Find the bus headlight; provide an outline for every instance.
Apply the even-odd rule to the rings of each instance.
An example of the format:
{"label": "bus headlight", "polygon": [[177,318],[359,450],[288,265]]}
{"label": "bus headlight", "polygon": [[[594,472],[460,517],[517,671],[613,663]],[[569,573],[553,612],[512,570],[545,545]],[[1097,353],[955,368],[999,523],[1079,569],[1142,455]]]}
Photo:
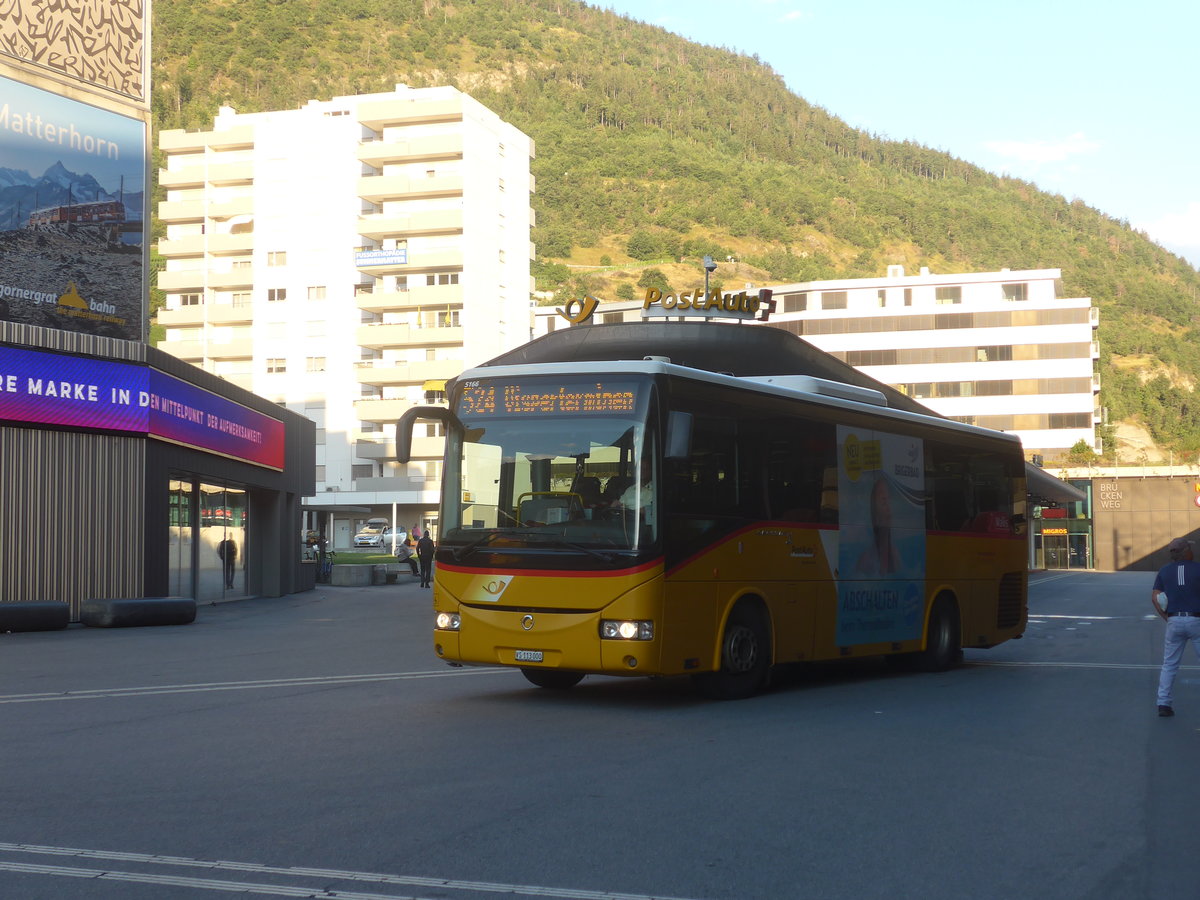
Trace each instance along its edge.
{"label": "bus headlight", "polygon": [[439,612],[436,616],[435,625],[437,630],[448,631],[460,631],[461,619],[458,613]]}
{"label": "bus headlight", "polygon": [[649,620],[601,620],[600,633],[602,639],[615,640],[629,640],[648,641],[654,639],[654,622]]}

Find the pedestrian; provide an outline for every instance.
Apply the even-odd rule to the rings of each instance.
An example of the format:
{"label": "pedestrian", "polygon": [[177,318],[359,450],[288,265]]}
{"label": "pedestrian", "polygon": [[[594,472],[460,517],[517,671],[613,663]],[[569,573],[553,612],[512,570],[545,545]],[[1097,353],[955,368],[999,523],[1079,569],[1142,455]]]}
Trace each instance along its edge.
{"label": "pedestrian", "polygon": [[233,588],[236,568],[236,561],[238,550],[236,542],[232,539],[226,538],[217,545],[217,554],[223,563],[223,572],[226,589]]}
{"label": "pedestrian", "polygon": [[421,587],[431,587],[432,566],[435,553],[435,545],[427,530],[417,542],[416,549],[420,567]]}
{"label": "pedestrian", "polygon": [[415,543],[409,534],[401,532],[402,538],[396,548],[396,555],[399,560],[409,565],[414,576],[418,575],[418,565],[415,547]]}
{"label": "pedestrian", "polygon": [[[1158,572],[1153,585],[1151,599],[1156,611],[1166,622],[1163,662],[1160,677],[1157,698],[1158,715],[1164,717],[1173,716],[1173,686],[1186,645],[1189,641],[1200,658],[1200,563],[1194,562],[1192,542],[1184,538],[1174,538],[1166,547],[1172,561]],[[1166,597],[1165,608],[1159,601],[1160,594]]]}

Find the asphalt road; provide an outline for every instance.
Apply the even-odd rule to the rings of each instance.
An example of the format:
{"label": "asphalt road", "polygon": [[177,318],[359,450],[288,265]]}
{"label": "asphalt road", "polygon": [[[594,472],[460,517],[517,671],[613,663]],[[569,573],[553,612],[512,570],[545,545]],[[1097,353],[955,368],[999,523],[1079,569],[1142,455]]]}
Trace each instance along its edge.
{"label": "asphalt road", "polygon": [[545,898],[737,900],[756,898],[998,898],[1196,900],[1195,776],[1200,723],[1200,671],[1193,656],[1181,672],[1174,719],[1158,719],[1153,705],[1163,627],[1149,608],[1149,574],[1034,574],[1028,635],[988,651],[968,651],[966,666],[941,675],[896,674],[877,661],[809,667],[785,673],[768,693],[740,703],[703,702],[686,681],[591,678],[566,694],[534,689],[515,671],[447,668],[432,656],[429,594],[415,585],[320,589],[295,597],[204,606],[193,626],[0,635],[0,899],[156,900],[234,895],[347,898]]}

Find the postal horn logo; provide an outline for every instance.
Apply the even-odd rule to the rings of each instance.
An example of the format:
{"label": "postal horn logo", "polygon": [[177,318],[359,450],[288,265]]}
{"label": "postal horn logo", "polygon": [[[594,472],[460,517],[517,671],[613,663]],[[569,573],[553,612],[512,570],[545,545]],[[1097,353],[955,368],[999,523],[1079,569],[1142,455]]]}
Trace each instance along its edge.
{"label": "postal horn logo", "polygon": [[570,299],[564,304],[564,308],[555,310],[572,324],[579,324],[590,319],[600,302],[595,296],[586,295],[581,299]]}

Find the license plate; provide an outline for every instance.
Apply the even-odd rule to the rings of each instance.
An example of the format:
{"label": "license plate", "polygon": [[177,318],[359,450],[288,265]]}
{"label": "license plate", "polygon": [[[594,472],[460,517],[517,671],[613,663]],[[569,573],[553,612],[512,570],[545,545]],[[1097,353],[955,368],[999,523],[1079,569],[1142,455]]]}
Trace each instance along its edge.
{"label": "license plate", "polygon": [[544,655],[542,650],[515,650],[515,658],[517,661],[538,662],[543,662]]}

